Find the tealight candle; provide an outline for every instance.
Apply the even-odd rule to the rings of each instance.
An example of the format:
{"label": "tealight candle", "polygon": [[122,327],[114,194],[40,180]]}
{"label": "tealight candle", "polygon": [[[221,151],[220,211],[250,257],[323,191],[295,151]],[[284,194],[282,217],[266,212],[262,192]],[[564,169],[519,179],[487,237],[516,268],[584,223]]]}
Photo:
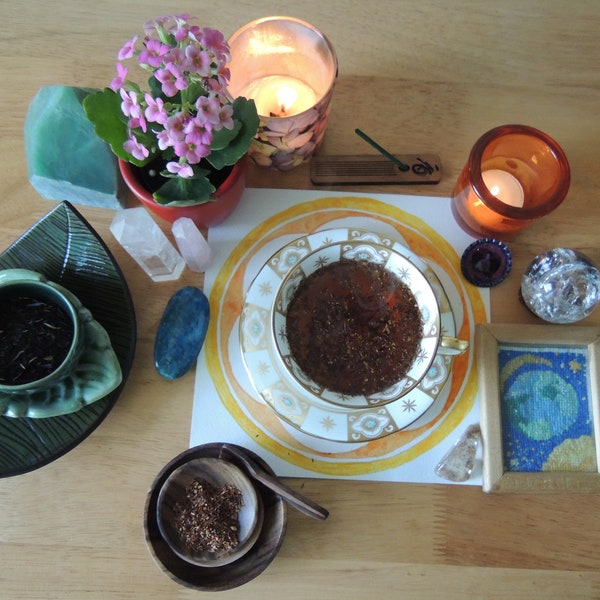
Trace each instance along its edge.
{"label": "tealight candle", "polygon": [[522,186],[516,178],[508,172],[497,169],[490,169],[482,172],[482,177],[485,184],[491,194],[506,204],[512,206],[521,208],[524,204],[524,194]]}
{"label": "tealight candle", "polygon": [[469,158],[454,188],[451,204],[453,215],[459,225],[473,236],[509,237],[555,209],[564,200],[570,185],[570,168],[563,151],[554,140],[542,132],[531,127],[520,125],[507,125],[492,129],[479,138],[470,153]]}
{"label": "tealight candle", "polygon": [[287,170],[310,160],[323,141],[328,120],[335,81],[337,77],[337,58],[334,50],[327,38],[313,26],[298,19],[287,17],[269,17],[251,22],[236,32],[229,41],[231,55],[229,92],[234,97],[242,96],[254,100],[261,120],[260,127],[249,154],[256,164]]}
{"label": "tealight candle", "polygon": [[293,77],[272,75],[252,82],[244,92],[244,96],[255,101],[259,115],[274,117],[283,117],[296,115],[314,106],[316,102],[316,95],[313,89],[302,81]]}

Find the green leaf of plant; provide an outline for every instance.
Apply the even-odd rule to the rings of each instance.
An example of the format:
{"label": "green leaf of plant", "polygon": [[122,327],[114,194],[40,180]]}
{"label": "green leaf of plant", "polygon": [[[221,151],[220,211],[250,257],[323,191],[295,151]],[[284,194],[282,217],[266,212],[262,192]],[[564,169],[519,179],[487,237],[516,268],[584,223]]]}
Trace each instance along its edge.
{"label": "green leaf of plant", "polygon": [[83,106],[87,116],[94,126],[96,134],[110,145],[112,150],[118,157],[128,161],[130,157],[123,147],[123,145],[127,139],[127,128],[126,124],[119,116],[121,113],[120,107],[121,103],[121,98],[110,87],[89,95],[83,100]]}
{"label": "green leaf of plant", "polygon": [[[241,97],[237,97],[233,103],[233,120],[241,125],[237,128],[237,134],[231,140],[228,145],[222,146],[219,150],[215,149],[207,159],[216,169],[221,169],[225,166],[236,164],[247,152],[259,126],[259,120],[254,101]],[[216,133],[221,133],[222,130]]]}
{"label": "green leaf of plant", "polygon": [[213,152],[216,151],[221,150],[227,146],[239,133],[243,123],[235,122],[233,129],[229,130],[230,129],[223,128],[213,133],[213,139],[211,145],[211,149]]}
{"label": "green leaf of plant", "polygon": [[156,76],[151,76],[148,80],[148,84],[151,95],[155,98],[162,98],[163,100],[167,97],[162,93],[162,86],[160,82],[154,77]]}
{"label": "green leaf of plant", "polygon": [[193,204],[200,204],[208,202],[212,200],[211,195],[215,192],[215,188],[206,177],[188,179],[179,177],[169,179],[158,191],[153,194],[154,199],[161,204],[167,204],[170,206],[187,206]]}
{"label": "green leaf of plant", "polygon": [[154,138],[149,134],[140,133],[137,139],[150,150],[150,155],[146,160],[140,161],[131,156],[123,147],[128,138],[126,121],[121,111],[121,96],[109,88],[105,89],[89,95],[83,100],[83,106],[87,116],[94,126],[95,131],[98,136],[110,145],[111,149],[115,155],[124,160],[138,166],[143,166],[154,158]]}
{"label": "green leaf of plant", "polygon": [[185,91],[185,95],[182,93],[185,99],[185,101],[191,104],[195,103],[197,99],[201,96],[206,96],[207,93],[202,85],[199,82],[191,81],[188,87]]}

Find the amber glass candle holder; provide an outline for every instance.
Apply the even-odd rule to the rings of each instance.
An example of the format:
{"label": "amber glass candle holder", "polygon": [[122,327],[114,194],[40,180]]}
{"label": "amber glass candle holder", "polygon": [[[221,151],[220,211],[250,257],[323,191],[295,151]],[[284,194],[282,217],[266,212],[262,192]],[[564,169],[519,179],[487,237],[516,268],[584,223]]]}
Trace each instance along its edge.
{"label": "amber glass candle holder", "polygon": [[475,237],[488,236],[510,238],[527,226],[556,209],[564,199],[570,186],[570,168],[566,156],[560,147],[551,137],[532,127],[520,125],[505,125],[490,130],[477,140],[471,151],[467,162],[454,188],[451,205],[454,218],[463,229]]}
{"label": "amber glass candle holder", "polygon": [[323,141],[329,117],[334,86],[338,72],[338,63],[335,50],[325,35],[312,25],[293,17],[266,17],[252,22],[239,29],[229,40],[231,54],[229,92],[234,97],[242,96],[254,100],[260,117],[260,128],[248,154],[255,163],[284,171],[309,161]]}

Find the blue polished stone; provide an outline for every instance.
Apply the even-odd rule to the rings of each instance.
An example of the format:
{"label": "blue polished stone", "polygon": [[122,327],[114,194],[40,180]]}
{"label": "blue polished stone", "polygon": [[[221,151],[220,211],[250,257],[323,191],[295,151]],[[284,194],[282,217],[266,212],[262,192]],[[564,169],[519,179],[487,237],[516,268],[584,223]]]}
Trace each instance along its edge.
{"label": "blue polished stone", "polygon": [[210,309],[208,299],[200,289],[189,286],[181,289],[172,296],[166,307],[158,327],[154,348],[154,359],[155,367],[159,374],[165,378],[171,380],[181,377],[194,366],[205,339],[208,327],[210,315]]}

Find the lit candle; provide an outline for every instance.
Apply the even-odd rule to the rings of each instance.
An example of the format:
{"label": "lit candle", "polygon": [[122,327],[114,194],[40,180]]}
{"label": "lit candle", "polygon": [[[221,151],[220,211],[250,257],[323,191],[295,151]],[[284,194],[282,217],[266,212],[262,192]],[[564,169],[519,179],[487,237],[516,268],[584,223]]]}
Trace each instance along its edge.
{"label": "lit candle", "polygon": [[314,106],[317,101],[316,93],[312,88],[297,78],[286,76],[272,75],[252,82],[241,95],[254,100],[259,115],[270,117],[287,117],[296,115]]}
{"label": "lit candle", "polygon": [[[498,212],[487,204],[484,200],[477,195],[471,184],[461,192],[462,201],[453,203],[453,212],[475,233],[489,235],[495,235],[499,233],[509,233],[513,230],[515,221]],[[524,191],[519,181],[511,173],[498,169],[489,169],[481,172],[481,176],[486,187],[491,194],[506,206],[519,209],[524,207]]]}
{"label": "lit candle", "polygon": [[260,125],[254,142],[248,154],[256,164],[287,171],[309,161],[322,144],[330,112],[330,105],[338,70],[337,56],[328,39],[313,26],[296,18],[274,16],[255,20],[238,30],[229,41],[231,51],[229,93],[234,98],[241,96],[254,100],[260,119]]}
{"label": "lit candle", "polygon": [[[494,236],[511,237],[553,210],[564,200],[570,184],[570,169],[565,154],[555,141],[546,134],[534,128],[522,125],[502,125],[486,132],[476,141],[454,187],[451,203],[452,213],[459,226],[473,236]],[[518,178],[512,174],[517,167],[520,173]]]}
{"label": "lit candle", "polygon": [[519,181],[511,174],[505,171],[497,169],[492,169],[481,172],[482,177],[485,184],[492,195],[507,205],[519,208],[523,207],[524,203],[524,194],[523,189]]}

